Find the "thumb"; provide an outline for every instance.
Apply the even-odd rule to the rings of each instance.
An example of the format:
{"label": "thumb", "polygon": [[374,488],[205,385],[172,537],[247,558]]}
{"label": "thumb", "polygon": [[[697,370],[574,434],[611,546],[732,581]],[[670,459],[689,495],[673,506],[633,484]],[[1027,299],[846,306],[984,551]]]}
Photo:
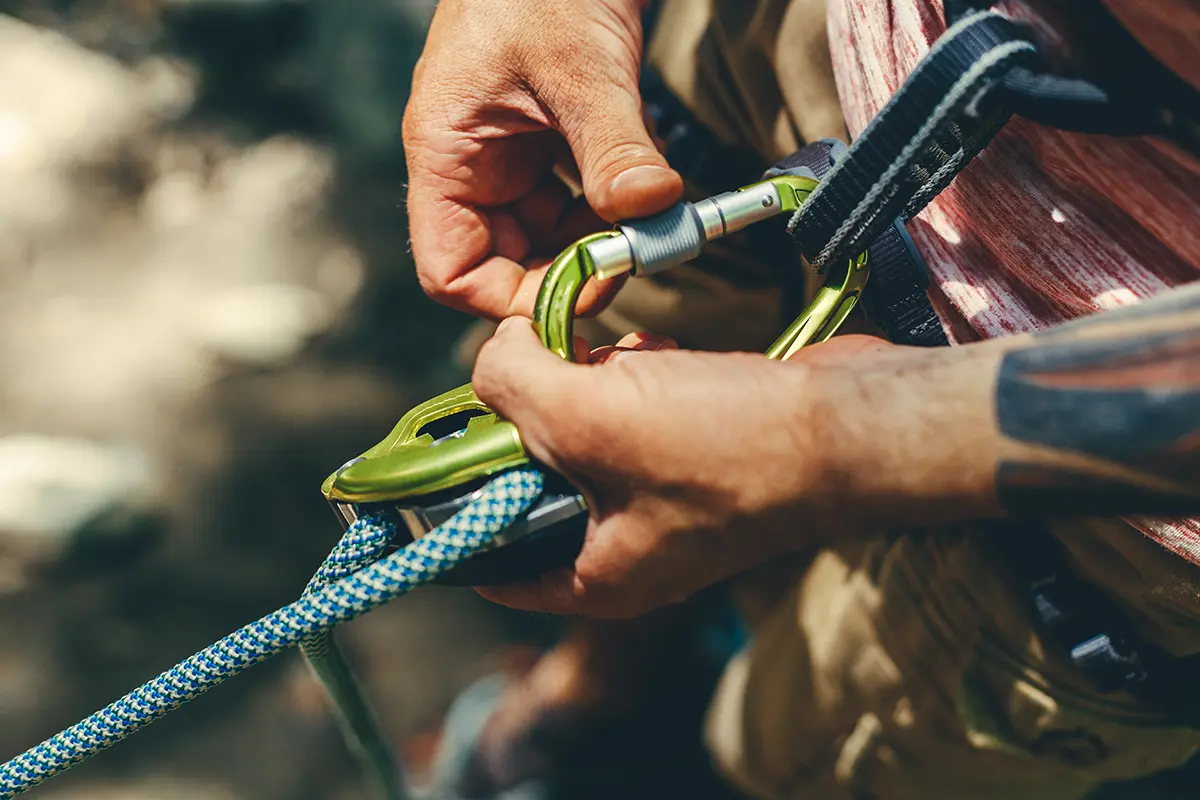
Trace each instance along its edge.
{"label": "thumb", "polygon": [[514,423],[532,454],[544,461],[553,462],[554,443],[570,426],[574,411],[588,395],[590,385],[594,379],[588,367],[563,360],[543,345],[529,320],[522,317],[510,317],[501,322],[495,333],[479,350],[471,383],[479,398],[502,417]]}
{"label": "thumb", "polygon": [[558,112],[559,124],[579,167],[585,196],[597,214],[610,222],[650,215],[666,209],[679,200],[683,192],[683,179],[672,169],[656,146],[646,126],[634,76],[625,81],[596,81],[567,100],[569,107]]}

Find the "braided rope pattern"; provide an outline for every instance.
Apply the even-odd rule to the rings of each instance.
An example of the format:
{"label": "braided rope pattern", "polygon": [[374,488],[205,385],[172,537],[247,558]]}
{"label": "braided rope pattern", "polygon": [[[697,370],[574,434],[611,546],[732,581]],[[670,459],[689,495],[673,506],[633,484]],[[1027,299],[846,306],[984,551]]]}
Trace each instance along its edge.
{"label": "braided rope pattern", "polygon": [[[337,643],[334,630],[330,629],[304,639],[299,646],[313,674],[322,685],[339,716],[346,745],[358,761],[365,777],[373,780],[384,800],[405,800],[409,795],[393,752],[348,661]],[[302,595],[307,597],[328,585],[370,566],[383,556],[395,533],[391,526],[367,525],[350,527],[311,578]]]}
{"label": "braided rope pattern", "polygon": [[[391,535],[385,522],[365,516],[353,524],[343,540],[352,543],[344,552],[333,552],[300,599],[246,626],[192,656],[103,709],[0,766],[0,800],[8,800],[121,741],[147,725],[252,666],[369,611],[433,579],[489,546],[495,535],[521,517],[541,494],[543,477],[537,470],[523,469],[508,472],[494,479],[458,514],[438,528],[379,562],[347,574],[376,541],[390,539]],[[324,575],[340,578],[317,588]]]}
{"label": "braided rope pattern", "polygon": [[[355,573],[378,561],[394,537],[395,532],[391,525],[373,524],[356,525],[349,528],[309,581],[301,597],[308,597],[320,591],[322,587],[334,583]],[[320,660],[328,653],[333,631],[327,630],[303,640],[299,645],[310,660]]]}

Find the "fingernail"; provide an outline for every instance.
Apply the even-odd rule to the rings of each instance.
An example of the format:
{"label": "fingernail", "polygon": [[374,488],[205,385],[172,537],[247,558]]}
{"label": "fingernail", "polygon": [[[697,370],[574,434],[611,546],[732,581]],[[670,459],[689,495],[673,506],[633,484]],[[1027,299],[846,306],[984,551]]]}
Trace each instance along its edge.
{"label": "fingernail", "polygon": [[649,191],[658,191],[666,182],[674,180],[673,173],[668,169],[655,165],[640,165],[626,170],[617,175],[611,182],[610,188],[613,193],[625,193],[638,194]]}
{"label": "fingernail", "polygon": [[655,351],[665,348],[674,346],[673,340],[668,337],[656,335],[647,334],[643,336],[642,343],[643,345],[641,349]]}
{"label": "fingernail", "polygon": [[682,180],[672,170],[656,165],[642,165],[625,170],[615,177],[609,185],[609,195],[614,211],[619,218],[629,218],[647,215],[661,210],[678,198],[682,191]]}

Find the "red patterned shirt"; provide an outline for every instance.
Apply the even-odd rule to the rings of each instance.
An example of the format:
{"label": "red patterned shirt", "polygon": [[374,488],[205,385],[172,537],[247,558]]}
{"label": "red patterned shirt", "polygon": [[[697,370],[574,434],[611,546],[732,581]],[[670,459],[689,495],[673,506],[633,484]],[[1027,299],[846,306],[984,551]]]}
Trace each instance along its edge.
{"label": "red patterned shirt", "polygon": [[[1163,141],[1073,134],[1014,119],[994,142],[909,226],[915,242],[928,264],[933,284],[931,296],[952,341],[959,342],[1036,330],[1100,310],[1132,303],[1200,277],[1200,160]],[[851,134],[857,136],[945,29],[941,0],[830,0],[829,29],[837,83]],[[1108,0],[1109,7],[1158,58],[1196,85],[1200,85],[1200,4],[1192,0]],[[1200,521],[1130,520],[1149,536],[1190,561],[1200,564]]]}

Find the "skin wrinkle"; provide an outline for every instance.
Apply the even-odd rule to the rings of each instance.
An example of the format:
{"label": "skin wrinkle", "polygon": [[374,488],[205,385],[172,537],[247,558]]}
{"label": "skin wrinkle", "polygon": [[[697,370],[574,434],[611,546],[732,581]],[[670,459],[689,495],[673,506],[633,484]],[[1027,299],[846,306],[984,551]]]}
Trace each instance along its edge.
{"label": "skin wrinkle", "polygon": [[[933,354],[884,347],[882,353],[842,354],[843,366],[813,365],[813,377],[802,385],[787,368],[763,359],[672,354],[592,370],[543,358],[532,332],[504,330],[479,359],[494,359],[492,385],[477,384],[482,398],[528,433],[531,452],[584,483],[603,506],[593,521],[577,573],[565,573],[541,587],[562,604],[590,589],[593,598],[575,609],[605,614],[626,612],[688,594],[726,570],[737,571],[789,536],[796,547],[849,535],[871,516],[920,525],[998,513],[996,472],[1002,456],[1109,478],[1113,472],[1079,457],[1006,439],[997,429],[994,405],[1001,360],[1009,350],[1042,348],[1048,342],[1019,336]],[[636,36],[611,39],[609,26],[622,18],[602,7],[592,15],[562,0],[527,3],[466,3],[470,9],[508,9],[507,29],[496,34],[518,43],[529,60],[534,28],[561,26],[541,49],[542,62],[528,61],[525,87],[517,80],[504,88],[554,110],[581,169],[591,202],[615,214],[620,204],[606,194],[619,157],[637,163],[658,157],[642,140],[640,116],[627,68]],[[495,259],[483,262],[493,276],[460,262],[454,268],[474,275],[460,279],[478,293],[520,272],[499,273]],[[1162,322],[1145,320],[1074,335],[1141,336]],[[562,409],[599,408],[599,415],[556,413],[544,404],[547,392]],[[453,27],[454,14],[441,15],[448,46],[463,42]],[[436,92],[435,70],[463,69],[463,64],[430,65],[427,92]],[[838,353],[839,343],[828,343],[804,355],[816,362],[825,353]],[[814,525],[779,524],[779,507]],[[590,29],[596,45],[583,51],[571,45]],[[624,598],[606,607],[607,589],[624,585]],[[504,178],[510,165],[486,165],[469,165]],[[786,437],[776,436],[780,415],[796,422]],[[1050,194],[1036,198],[1048,217],[1057,198]],[[938,435],[950,419],[957,421],[954,436]],[[1047,494],[1048,503],[1070,504],[1072,497]],[[519,602],[538,608],[535,590]],[[1062,292],[1048,292],[1048,302],[1063,304]],[[748,527],[756,530],[752,542],[738,541]],[[580,27],[569,19],[572,8],[587,23]],[[705,397],[703,403],[688,400],[688,389]],[[1061,146],[1046,159],[1070,157]],[[762,414],[744,414],[748,402]],[[488,140],[489,154],[504,152]],[[530,192],[541,182],[530,177]]]}
{"label": "skin wrinkle", "polygon": [[529,240],[522,230],[520,225],[513,215],[501,209],[487,212],[493,237],[493,251],[495,255],[515,261],[522,261],[530,255],[531,247]]}
{"label": "skin wrinkle", "polygon": [[532,104],[538,113],[529,115],[547,127],[556,130],[561,130],[561,123],[556,114],[543,97],[540,88],[522,72],[510,71],[510,80],[514,81],[521,91],[529,97]]}
{"label": "skin wrinkle", "polygon": [[[435,13],[427,46],[416,71],[403,127],[410,174],[409,213],[415,264],[425,286],[443,303],[491,319],[530,313],[542,274],[537,258],[559,248],[543,247],[537,228],[526,215],[506,208],[537,189],[557,165],[569,161],[581,171],[588,200],[577,205],[612,220],[657,212],[675,200],[683,188],[646,133],[636,90],[641,44],[638,4],[627,0],[611,0],[583,5],[567,0],[522,3],[511,0],[442,0]],[[615,285],[585,288],[577,311],[582,315],[598,312],[614,294]],[[568,222],[576,236],[604,227],[603,220],[573,211],[565,218],[561,204],[547,213]],[[644,174],[622,186],[617,178],[637,164],[658,167],[658,174]],[[486,244],[452,242],[465,225]],[[470,209],[468,214],[431,200],[439,193]]]}
{"label": "skin wrinkle", "polygon": [[[444,253],[453,254],[456,250],[469,254],[485,254],[490,233],[486,228],[475,223],[472,210],[445,197],[439,197],[430,202],[446,207],[443,219],[447,229],[447,241],[456,243],[448,248],[445,241],[437,243]],[[435,259],[436,268],[419,273],[419,277],[429,279],[429,285],[437,287],[440,293],[450,290],[457,279],[461,278],[442,265],[450,263],[448,259]],[[464,216],[472,218],[467,222],[461,224],[455,220]],[[425,247],[421,247],[416,255],[420,256]],[[482,242],[474,244],[474,240],[481,238]]]}
{"label": "skin wrinkle", "polygon": [[446,186],[439,193],[444,199],[455,199],[449,188],[457,186],[469,185],[474,175],[469,163],[477,154],[481,144],[474,139],[463,136],[450,137],[444,134],[438,144],[438,148],[423,151],[420,166],[429,171],[434,183]]}
{"label": "skin wrinkle", "polygon": [[[643,39],[639,11],[630,18],[623,19],[611,18],[607,15],[601,15],[598,21],[617,42],[621,43],[625,58],[624,67],[631,72],[636,73],[641,60]],[[636,35],[629,38],[629,47],[624,46],[627,31],[633,31]],[[615,14],[621,14],[619,8]]]}

